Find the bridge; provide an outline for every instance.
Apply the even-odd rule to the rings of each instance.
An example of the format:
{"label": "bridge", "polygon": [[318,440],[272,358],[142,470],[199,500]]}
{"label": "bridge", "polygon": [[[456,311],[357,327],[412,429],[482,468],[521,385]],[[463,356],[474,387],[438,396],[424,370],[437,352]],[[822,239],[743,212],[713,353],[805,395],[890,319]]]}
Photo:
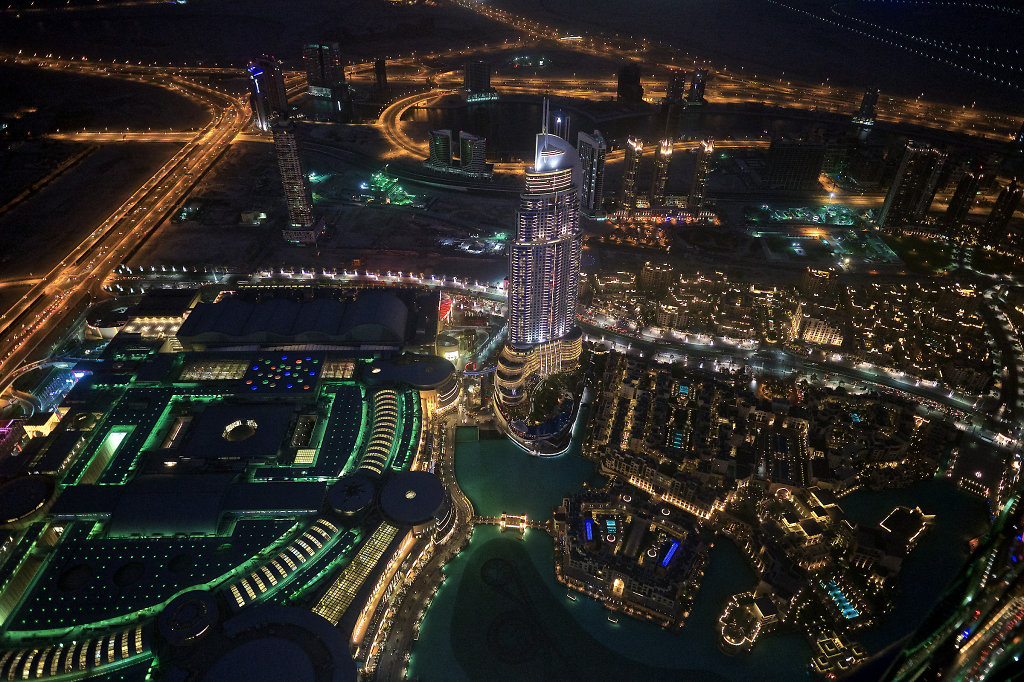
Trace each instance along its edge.
{"label": "bridge", "polygon": [[554,536],[553,525],[550,520],[545,521],[529,520],[525,514],[521,515],[503,513],[499,516],[475,516],[471,518],[471,522],[474,526],[479,525],[498,525],[502,531],[509,530],[524,532],[526,528],[530,528],[546,532]]}

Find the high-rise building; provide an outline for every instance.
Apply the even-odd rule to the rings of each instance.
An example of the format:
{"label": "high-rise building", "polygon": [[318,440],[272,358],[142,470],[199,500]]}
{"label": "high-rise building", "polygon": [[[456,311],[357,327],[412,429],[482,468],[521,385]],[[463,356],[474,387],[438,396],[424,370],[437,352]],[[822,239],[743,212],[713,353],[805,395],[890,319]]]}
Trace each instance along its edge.
{"label": "high-rise building", "polygon": [[990,246],[998,247],[1005,243],[1009,223],[1021,200],[1024,190],[1014,178],[999,194],[991,212],[986,220],[984,227],[984,237]]}
{"label": "high-rise building", "polygon": [[618,73],[617,96],[617,102],[630,106],[636,106],[642,103],[644,90],[641,81],[641,73],[639,65],[634,62],[629,62],[622,66]]}
{"label": "high-rise building", "polygon": [[288,223],[290,228],[295,229],[309,228],[314,224],[312,192],[301,162],[299,152],[299,143],[294,123],[286,120],[277,122],[273,127],[274,145],[288,213]]}
{"label": "high-rise building", "polygon": [[898,228],[909,224],[918,223],[923,220],[934,198],[940,173],[946,158],[946,154],[930,146],[908,141],[894,179],[887,194],[877,222],[882,228]]}
{"label": "high-rise building", "polygon": [[603,199],[605,172],[605,159],[607,151],[606,143],[599,131],[595,130],[593,135],[582,132],[578,133],[577,151],[580,158],[582,171],[581,194],[580,202],[582,212],[591,217],[599,217],[603,215]]}
{"label": "high-rise building", "polygon": [[579,224],[580,160],[574,148],[564,139],[548,133],[549,110],[545,100],[543,130],[537,135],[534,163],[526,172],[525,185],[517,218],[516,238],[510,248],[507,342],[499,358],[495,381],[496,395],[499,403],[514,404],[525,400],[524,384],[530,377],[545,376],[577,365],[581,351],[582,337],[575,324],[582,248],[582,235]]}
{"label": "high-rise building", "polygon": [[643,142],[636,138],[628,137],[625,152],[625,162],[623,180],[623,207],[628,210],[635,209],[637,205],[637,185],[639,172],[643,154]]}
{"label": "high-rise building", "polygon": [[386,60],[383,58],[377,58],[374,63],[374,71],[376,82],[376,88],[379,92],[383,92],[388,89]]}
{"label": "high-rise building", "polygon": [[344,63],[342,59],[339,44],[335,42],[327,43],[306,43],[303,48],[303,64],[307,79],[307,93],[314,96],[330,96],[325,91],[333,88],[345,81]]}
{"label": "high-rise building", "polygon": [[697,151],[697,156],[694,174],[688,201],[687,208],[694,217],[698,217],[705,206],[705,188],[714,152],[714,141],[710,138],[701,143]]}
{"label": "high-rise building", "polygon": [[289,112],[286,89],[280,63],[272,57],[264,55],[250,61],[247,68],[250,88],[250,102],[257,126],[260,130],[268,131],[277,117],[287,118]]}
{"label": "high-rise building", "polygon": [[819,179],[824,164],[826,148],[824,143],[776,137],[772,139],[769,150],[767,174],[767,183],[770,188],[789,191],[812,190],[820,188]]}
{"label": "high-rise building", "polygon": [[467,62],[464,67],[464,88],[466,92],[473,94],[482,94],[491,92],[491,63],[484,61],[478,60]]}
{"label": "high-rise building", "polygon": [[1024,124],[1023,122],[1019,131],[1014,138],[1014,140],[1016,147],[1016,151],[1018,156],[1024,156]]}
{"label": "high-rise building", "polygon": [[317,120],[324,121],[347,122],[351,119],[351,99],[345,79],[344,65],[338,43],[309,43],[303,46],[303,62],[307,80],[307,94],[313,98],[314,115]]}
{"label": "high-rise building", "polygon": [[852,118],[853,122],[859,125],[865,126],[869,126],[873,125],[876,119],[876,107],[879,96],[879,91],[876,87],[865,90],[860,106]]}
{"label": "high-rise building", "polygon": [[668,178],[673,149],[673,141],[670,139],[663,139],[660,143],[657,151],[655,155],[655,160],[654,171],[650,193],[650,205],[653,207],[659,207],[664,205],[665,201],[665,191]]}
{"label": "high-rise building", "polygon": [[431,130],[429,141],[429,156],[426,165],[439,168],[448,168],[452,166],[453,152],[453,136],[450,129],[444,129],[440,130]]}
{"label": "high-rise building", "polygon": [[670,104],[679,104],[683,102],[687,94],[687,79],[688,73],[680,69],[672,69],[666,88],[666,101]]}
{"label": "high-rise building", "polygon": [[459,131],[460,165],[463,172],[472,175],[480,175],[487,174],[486,149],[486,138],[474,135],[464,131]]}
{"label": "high-rise building", "polygon": [[975,203],[982,174],[980,170],[968,169],[960,178],[942,220],[947,236],[954,238],[964,239],[968,237],[966,229],[966,219],[970,210]]}
{"label": "high-rise building", "polygon": [[702,69],[696,69],[691,74],[691,79],[689,91],[687,97],[688,104],[702,104],[706,102],[705,97],[705,91],[708,72]]}

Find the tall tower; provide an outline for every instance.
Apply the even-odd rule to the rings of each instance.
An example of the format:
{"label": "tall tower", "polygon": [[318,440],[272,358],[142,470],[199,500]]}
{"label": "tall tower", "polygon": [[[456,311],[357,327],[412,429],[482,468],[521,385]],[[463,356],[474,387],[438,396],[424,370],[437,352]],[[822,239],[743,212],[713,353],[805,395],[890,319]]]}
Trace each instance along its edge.
{"label": "tall tower", "polygon": [[908,141],[895,178],[887,194],[880,213],[878,223],[882,228],[897,228],[923,220],[936,192],[939,176],[946,158],[946,154],[927,145],[921,145]]}
{"label": "tall tower", "polygon": [[637,204],[637,183],[643,152],[643,143],[637,138],[629,137],[626,144],[625,155],[625,163],[623,179],[623,207],[628,210],[635,209]]}
{"label": "tall tower", "polygon": [[338,43],[309,43],[303,46],[303,63],[307,79],[307,94],[313,98],[315,114],[317,120],[343,122],[349,119],[350,99],[345,78],[344,65]]}
{"label": "tall tower", "polygon": [[250,102],[255,118],[257,127],[261,130],[268,131],[277,117],[288,118],[288,106],[287,95],[280,63],[272,57],[264,55],[250,61],[247,68],[250,88]]}
{"label": "tall tower", "polygon": [[665,192],[673,150],[673,141],[670,139],[663,139],[660,143],[655,158],[655,162],[654,173],[650,193],[650,204],[652,207],[659,206],[663,206],[665,202]]}
{"label": "tall tower", "polygon": [[876,107],[879,96],[879,90],[876,88],[870,88],[865,91],[860,105],[856,113],[852,116],[852,121],[856,124],[863,126],[869,126],[873,125],[876,119]]}
{"label": "tall tower", "polygon": [[581,196],[580,202],[582,212],[591,217],[598,217],[603,215],[603,198],[605,174],[605,159],[607,151],[607,146],[599,131],[595,130],[592,135],[582,132],[578,132],[577,149],[580,159],[582,171]]}
{"label": "tall tower", "polygon": [[687,207],[694,218],[698,218],[704,206],[705,200],[705,188],[714,150],[714,141],[709,138],[701,143],[698,149],[694,175]]}
{"label": "tall tower", "polygon": [[706,102],[705,97],[705,93],[708,71],[701,69],[697,69],[692,72],[692,78],[689,91],[687,97],[688,104],[703,104]]}
{"label": "tall tower", "polygon": [[618,74],[617,91],[617,102],[630,106],[639,106],[643,101],[643,96],[644,90],[641,81],[641,75],[640,68],[635,62],[629,62],[623,65]]}
{"label": "tall tower", "polygon": [[575,325],[582,245],[582,235],[579,223],[580,163],[577,153],[567,141],[548,132],[549,108],[545,100],[542,132],[536,136],[534,165],[526,170],[525,187],[517,217],[516,238],[510,248],[508,305],[508,333],[506,345],[500,356],[495,380],[496,396],[500,404],[515,404],[526,399],[525,383],[533,377],[541,377],[570,368],[578,362],[583,337]]}
{"label": "tall tower", "polygon": [[487,173],[486,152],[486,138],[474,135],[465,131],[459,131],[460,164],[462,171],[471,175],[483,175]]}
{"label": "tall tower", "polygon": [[288,214],[289,226],[294,229],[310,228],[313,224],[313,205],[311,189],[299,157],[299,146],[294,123],[287,121],[280,121],[273,126],[274,143]]}
{"label": "tall tower", "polygon": [[485,61],[478,60],[467,62],[464,67],[464,88],[467,93],[474,94],[482,94],[491,92],[491,64]]}
{"label": "tall tower", "polygon": [[425,164],[428,166],[440,169],[452,168],[453,150],[453,136],[450,129],[443,129],[441,130],[431,130],[429,138],[429,156]]}
{"label": "tall tower", "polygon": [[666,88],[666,101],[670,104],[681,104],[685,99],[687,92],[687,72],[680,69],[672,69]]}
{"label": "tall tower", "polygon": [[984,237],[990,246],[999,247],[1005,241],[1008,225],[1021,200],[1024,189],[1018,183],[1015,177],[1010,184],[1000,192],[992,210],[987,219],[984,226]]}
{"label": "tall tower", "polygon": [[965,229],[965,224],[968,213],[975,202],[981,177],[980,170],[968,169],[960,178],[942,221],[945,228],[947,236],[955,238],[964,239],[968,236]]}
{"label": "tall tower", "polygon": [[374,70],[376,82],[376,88],[379,92],[383,92],[388,89],[386,59],[382,58],[377,58],[374,63]]}

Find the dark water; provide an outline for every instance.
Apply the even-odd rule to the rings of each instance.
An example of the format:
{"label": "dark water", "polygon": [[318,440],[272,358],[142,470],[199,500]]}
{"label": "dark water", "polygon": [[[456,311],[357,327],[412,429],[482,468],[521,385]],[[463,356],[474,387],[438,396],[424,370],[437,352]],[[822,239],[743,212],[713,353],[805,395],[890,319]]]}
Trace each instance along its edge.
{"label": "dark water", "polygon": [[[553,540],[544,533],[529,531],[523,541],[490,526],[477,528],[468,547],[445,569],[448,577],[428,609],[410,660],[409,677],[424,680],[483,679],[588,679],[787,680],[810,679],[806,666],[811,651],[800,635],[773,633],[747,655],[727,656],[717,648],[714,624],[729,595],[754,587],[756,578],[739,549],[722,537],[711,548],[708,568],[687,627],[676,633],[622,616],[617,624],[607,621],[608,612],[597,601],[581,596],[571,601],[553,574]],[[943,478],[902,490],[880,492],[858,491],[841,501],[853,523],[876,524],[897,504],[920,506],[925,513],[936,514],[936,523],[904,565],[892,618],[859,636],[870,652],[877,651],[917,626],[966,557],[966,542],[986,528],[987,504],[958,490]],[[578,444],[568,455],[554,459],[535,459],[505,440],[476,441],[472,429],[459,430],[455,464],[460,483],[481,514],[525,513],[531,518],[546,518],[565,492],[579,490],[592,476],[592,465],[578,456]]]}

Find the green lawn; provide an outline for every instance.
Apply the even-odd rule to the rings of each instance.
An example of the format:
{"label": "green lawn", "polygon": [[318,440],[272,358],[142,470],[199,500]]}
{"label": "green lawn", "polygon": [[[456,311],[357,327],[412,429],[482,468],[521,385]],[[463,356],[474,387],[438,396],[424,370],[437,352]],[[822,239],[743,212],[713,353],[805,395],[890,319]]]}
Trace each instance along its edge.
{"label": "green lawn", "polygon": [[882,237],[886,244],[895,251],[911,272],[926,274],[932,274],[949,269],[952,263],[953,249],[950,245],[940,239],[928,239],[910,235],[900,238],[890,235],[886,235]]}

